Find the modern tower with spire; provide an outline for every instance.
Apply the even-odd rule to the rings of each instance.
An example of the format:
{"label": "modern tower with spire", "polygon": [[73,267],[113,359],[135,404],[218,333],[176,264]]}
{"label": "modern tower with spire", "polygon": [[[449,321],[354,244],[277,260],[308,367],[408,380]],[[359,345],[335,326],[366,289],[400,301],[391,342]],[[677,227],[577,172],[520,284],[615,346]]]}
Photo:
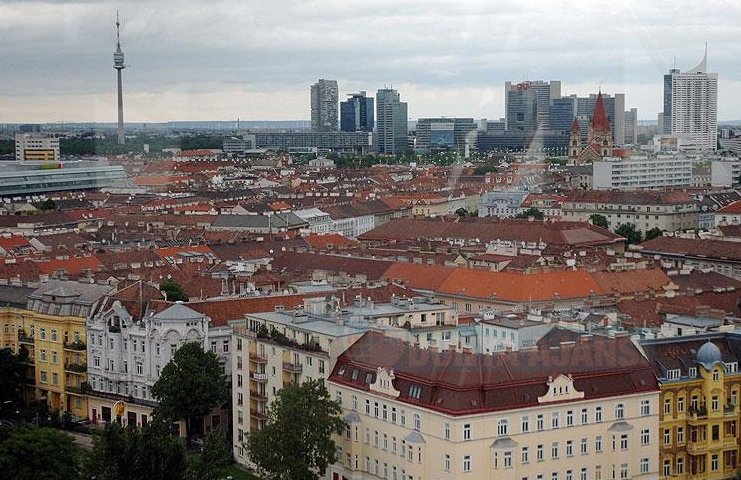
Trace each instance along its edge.
{"label": "modern tower with spire", "polygon": [[122,81],[122,71],[125,67],[124,62],[124,54],[121,48],[120,39],[120,24],[118,12],[117,11],[116,24],[117,42],[116,49],[113,56],[114,60],[114,68],[117,72],[117,91],[118,95],[117,100],[118,113],[117,134],[117,138],[118,144],[124,144],[125,139],[124,134],[123,102]]}
{"label": "modern tower with spire", "polygon": [[662,133],[668,135],[675,135],[680,138],[684,144],[696,149],[709,150],[717,150],[717,87],[718,77],[717,73],[708,73],[707,66],[707,43],[704,56],[697,66],[687,71],[683,72],[676,68],[672,68],[668,74],[664,75],[664,105]]}

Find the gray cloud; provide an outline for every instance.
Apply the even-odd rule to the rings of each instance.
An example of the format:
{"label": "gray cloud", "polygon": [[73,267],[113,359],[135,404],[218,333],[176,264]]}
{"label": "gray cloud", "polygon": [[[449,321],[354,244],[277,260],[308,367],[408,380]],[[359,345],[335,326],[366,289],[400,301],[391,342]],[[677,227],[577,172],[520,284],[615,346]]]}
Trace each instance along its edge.
{"label": "gray cloud", "polygon": [[92,1],[0,1],[0,106],[0,121],[40,121],[60,118],[109,120],[114,113],[112,54],[115,43],[115,9],[120,8],[123,24],[122,38],[128,69],[124,71],[127,119],[148,121],[189,118],[196,114],[203,118],[308,118],[308,85],[320,77],[339,79],[342,92],[360,89],[371,91],[393,82],[409,105],[410,115],[467,115],[493,118],[503,115],[503,81],[527,79],[560,79],[568,92],[583,94],[599,89],[625,92],[627,106],[638,106],[640,118],[654,118],[661,105],[661,76],[676,60],[678,68],[690,68],[700,60],[706,40],[710,45],[709,66],[720,75],[720,118],[741,118],[741,100],[730,94],[741,84],[741,68],[735,54],[741,35],[741,7],[734,1],[687,2],[589,1],[433,1],[412,0],[349,2],[345,0],[264,0]]}

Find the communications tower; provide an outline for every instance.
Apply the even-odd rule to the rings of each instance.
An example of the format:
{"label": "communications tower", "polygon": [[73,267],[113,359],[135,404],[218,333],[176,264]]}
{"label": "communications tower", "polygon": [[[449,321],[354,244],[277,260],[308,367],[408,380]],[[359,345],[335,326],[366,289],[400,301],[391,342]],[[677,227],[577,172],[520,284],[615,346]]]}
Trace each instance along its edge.
{"label": "communications tower", "polygon": [[125,67],[124,62],[124,54],[121,48],[120,39],[120,25],[119,16],[117,11],[116,25],[117,41],[116,50],[113,55],[114,61],[114,68],[117,72],[118,111],[117,138],[118,144],[124,144],[125,139],[124,134],[123,102],[122,83],[122,71]]}

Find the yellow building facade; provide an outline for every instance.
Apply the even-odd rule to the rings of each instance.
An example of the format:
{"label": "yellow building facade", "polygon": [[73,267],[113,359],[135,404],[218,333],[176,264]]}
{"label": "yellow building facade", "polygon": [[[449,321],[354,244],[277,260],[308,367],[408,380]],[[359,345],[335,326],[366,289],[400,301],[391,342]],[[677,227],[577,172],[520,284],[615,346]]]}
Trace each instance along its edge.
{"label": "yellow building facade", "polygon": [[28,293],[26,307],[22,308],[19,302],[2,308],[0,315],[0,323],[3,329],[3,345],[9,347],[18,354],[25,367],[22,382],[21,395],[26,405],[32,401],[45,400],[52,411],[68,412],[79,418],[87,418],[87,399],[82,388],[87,376],[86,329],[85,323],[88,314],[95,309],[98,299],[112,287],[71,282],[52,281]]}
{"label": "yellow building facade", "polygon": [[659,439],[660,453],[660,471],[662,479],[718,479],[737,478],[739,470],[738,462],[739,448],[739,392],[741,388],[741,377],[739,373],[737,352],[741,352],[741,337],[733,334],[717,334],[712,336],[679,337],[670,339],[651,340],[641,343],[661,382]]}

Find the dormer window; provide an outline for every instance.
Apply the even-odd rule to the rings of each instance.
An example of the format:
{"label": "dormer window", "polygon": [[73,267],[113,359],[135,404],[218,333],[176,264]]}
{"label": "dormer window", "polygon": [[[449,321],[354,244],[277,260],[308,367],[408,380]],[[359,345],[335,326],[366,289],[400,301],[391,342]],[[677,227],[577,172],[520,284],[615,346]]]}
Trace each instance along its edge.
{"label": "dormer window", "polygon": [[736,373],[738,370],[738,362],[730,362],[725,364],[727,374],[728,373]]}
{"label": "dormer window", "polygon": [[416,399],[420,399],[421,395],[421,390],[422,392],[421,386],[417,385],[411,385],[409,389],[409,397],[412,398]]}
{"label": "dormer window", "polygon": [[338,375],[343,377],[346,370],[346,366],[344,365],[342,365],[338,370]]}
{"label": "dormer window", "polygon": [[680,369],[670,369],[672,370],[667,370],[666,376],[667,380],[678,380],[680,377],[681,373]]}
{"label": "dormer window", "polygon": [[696,378],[697,376],[697,368],[695,367],[690,367],[689,370],[688,374],[689,378]]}

